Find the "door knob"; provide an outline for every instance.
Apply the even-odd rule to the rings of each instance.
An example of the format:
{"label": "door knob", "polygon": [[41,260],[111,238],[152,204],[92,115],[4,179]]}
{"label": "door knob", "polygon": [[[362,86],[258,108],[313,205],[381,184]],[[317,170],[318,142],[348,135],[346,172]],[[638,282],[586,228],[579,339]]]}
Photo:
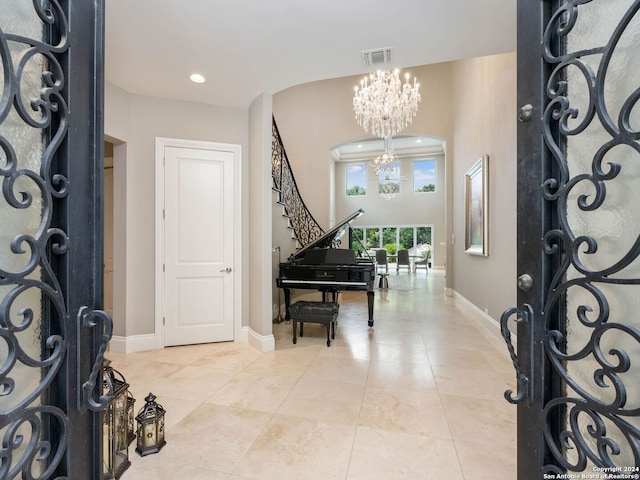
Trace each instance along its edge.
{"label": "door knob", "polygon": [[220,269],[220,273],[231,273],[232,271],[233,270],[229,267],[226,268],[221,270]]}
{"label": "door knob", "polygon": [[533,281],[532,277],[528,274],[524,274],[520,276],[519,275],[517,282],[518,288],[522,290],[523,291],[528,291],[532,288],[533,282]]}

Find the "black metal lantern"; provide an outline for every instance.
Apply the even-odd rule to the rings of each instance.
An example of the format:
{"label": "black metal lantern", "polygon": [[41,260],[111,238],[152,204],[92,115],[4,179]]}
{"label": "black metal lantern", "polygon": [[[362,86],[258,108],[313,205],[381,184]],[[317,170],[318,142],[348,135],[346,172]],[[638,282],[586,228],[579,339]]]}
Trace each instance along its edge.
{"label": "black metal lantern", "polygon": [[135,425],[135,411],[134,407],[135,403],[135,399],[131,393],[132,392],[128,392],[127,401],[127,447],[134,441],[136,437],[135,428],[134,423]]}
{"label": "black metal lantern", "polygon": [[103,473],[104,479],[119,479],[122,474],[130,465],[128,454],[128,423],[130,396],[128,389],[129,385],[121,374],[110,366],[111,362],[105,358],[103,365],[103,393],[109,396],[110,402],[104,414],[103,431]]}
{"label": "black metal lantern", "polygon": [[142,456],[158,452],[166,443],[164,437],[164,420],[165,410],[161,405],[155,402],[156,396],[151,393],[145,398],[146,403],[135,418],[138,423],[137,430],[137,444],[136,451]]}

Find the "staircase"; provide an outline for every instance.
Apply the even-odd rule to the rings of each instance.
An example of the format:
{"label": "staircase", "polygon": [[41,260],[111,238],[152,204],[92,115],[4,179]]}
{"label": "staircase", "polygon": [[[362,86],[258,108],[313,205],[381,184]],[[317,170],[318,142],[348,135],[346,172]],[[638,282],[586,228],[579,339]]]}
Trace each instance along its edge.
{"label": "staircase", "polygon": [[288,219],[288,226],[292,231],[292,237],[296,242],[296,247],[301,248],[313,242],[325,233],[308,209],[301,197],[274,118],[272,116],[272,168],[273,190],[278,193],[278,202],[283,208],[284,212],[283,216]]}

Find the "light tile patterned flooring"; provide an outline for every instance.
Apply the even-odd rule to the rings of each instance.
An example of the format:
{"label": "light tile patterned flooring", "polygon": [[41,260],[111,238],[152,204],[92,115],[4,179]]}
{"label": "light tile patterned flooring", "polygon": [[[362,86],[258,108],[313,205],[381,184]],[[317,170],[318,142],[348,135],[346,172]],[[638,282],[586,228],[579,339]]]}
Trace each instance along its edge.
{"label": "light tile patterned flooring", "polygon": [[363,292],[342,293],[337,336],[328,348],[323,326],[306,323],[304,336],[293,346],[290,324],[274,325],[276,351],[261,354],[245,343],[224,343],[187,346],[125,355],[110,352],[108,356],[130,384],[137,410],[143,406],[145,396],[152,391],[166,410],[167,445],[157,454],[139,458],[133,443],[128,450],[132,464],[122,480],[334,480],[515,480],[516,408],[505,401],[502,392],[514,386],[514,375],[505,346],[490,326],[480,323],[444,293],[444,274],[440,271],[395,274],[391,271],[388,291],[376,289],[374,334],[367,331],[366,297]]}

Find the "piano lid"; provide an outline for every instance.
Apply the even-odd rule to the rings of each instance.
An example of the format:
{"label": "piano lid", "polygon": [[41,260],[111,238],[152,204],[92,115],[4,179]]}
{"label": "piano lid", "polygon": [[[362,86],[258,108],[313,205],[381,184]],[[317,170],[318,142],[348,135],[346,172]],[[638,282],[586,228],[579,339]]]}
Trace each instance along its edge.
{"label": "piano lid", "polygon": [[334,227],[317,239],[299,250],[292,255],[288,260],[293,260],[302,257],[307,250],[315,248],[327,248],[334,247],[347,229],[349,228],[352,221],[364,213],[364,210],[360,209],[349,216],[342,221],[338,223]]}

